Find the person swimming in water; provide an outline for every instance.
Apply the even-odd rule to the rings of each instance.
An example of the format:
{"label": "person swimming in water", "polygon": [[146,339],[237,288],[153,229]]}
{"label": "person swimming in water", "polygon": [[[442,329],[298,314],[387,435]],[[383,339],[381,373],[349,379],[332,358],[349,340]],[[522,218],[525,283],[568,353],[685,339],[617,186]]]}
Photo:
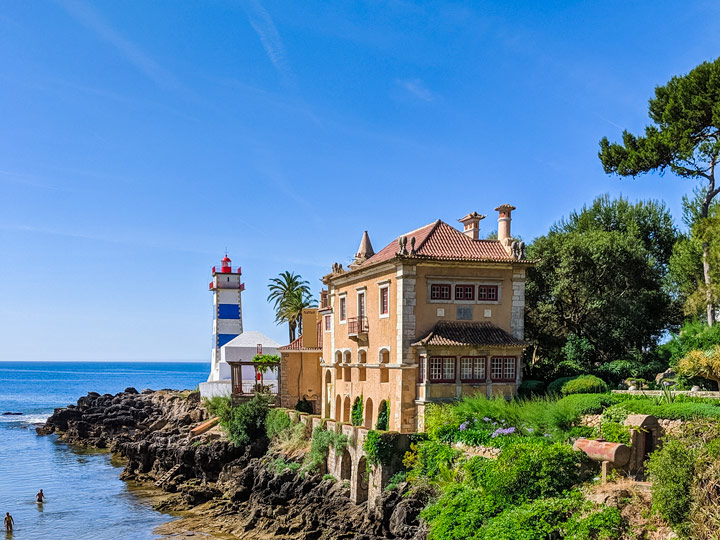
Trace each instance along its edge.
{"label": "person swimming in water", "polygon": [[9,512],[7,512],[4,521],[6,532],[11,533],[13,532],[14,519],[13,518]]}
{"label": "person swimming in water", "polygon": [[41,489],[36,495],[36,501],[39,503],[43,503],[45,498],[43,491],[43,489]]}

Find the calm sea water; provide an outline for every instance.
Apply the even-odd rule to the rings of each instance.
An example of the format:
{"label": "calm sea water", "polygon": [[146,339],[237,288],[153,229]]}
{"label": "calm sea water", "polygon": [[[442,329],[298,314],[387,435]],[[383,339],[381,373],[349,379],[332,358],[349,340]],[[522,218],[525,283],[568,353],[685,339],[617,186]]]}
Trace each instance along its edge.
{"label": "calm sea water", "polygon": [[[156,526],[168,520],[168,516],[154,511],[146,500],[133,494],[119,478],[122,469],[111,461],[109,454],[83,451],[58,442],[55,436],[37,437],[33,424],[42,421],[50,415],[55,407],[65,406],[90,391],[115,394],[132,385],[139,391],[146,388],[193,389],[209,375],[209,363],[141,363],[59,362],[37,363],[0,362],[0,412],[22,412],[23,416],[0,416],[0,514],[10,511],[16,522],[13,540],[43,539],[52,540],[149,540],[157,537],[151,533]],[[44,505],[34,503],[34,496],[42,487],[48,499]]]}

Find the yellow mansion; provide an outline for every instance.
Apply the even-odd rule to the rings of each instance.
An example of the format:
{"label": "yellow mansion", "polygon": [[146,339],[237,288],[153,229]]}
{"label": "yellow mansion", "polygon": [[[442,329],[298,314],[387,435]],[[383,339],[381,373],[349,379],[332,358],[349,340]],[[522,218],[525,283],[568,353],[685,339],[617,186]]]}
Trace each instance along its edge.
{"label": "yellow mansion", "polygon": [[313,343],[318,343],[321,381],[311,385],[323,417],[349,423],[353,403],[360,397],[363,404],[363,427],[375,428],[382,401],[389,409],[389,430],[404,432],[423,431],[426,404],[455,399],[461,395],[480,392],[486,395],[513,395],[521,381],[524,329],[525,273],[531,263],[525,259],[524,244],[513,240],[510,233],[512,205],[498,206],[498,240],[479,239],[479,223],[485,216],[473,212],[460,219],[462,232],[440,220],[401,235],[377,253],[373,251],[369,237],[365,231],[355,261],[346,269],[335,263],[332,272],[322,279],[327,288],[321,294],[321,304],[317,314],[320,337],[311,336]]}

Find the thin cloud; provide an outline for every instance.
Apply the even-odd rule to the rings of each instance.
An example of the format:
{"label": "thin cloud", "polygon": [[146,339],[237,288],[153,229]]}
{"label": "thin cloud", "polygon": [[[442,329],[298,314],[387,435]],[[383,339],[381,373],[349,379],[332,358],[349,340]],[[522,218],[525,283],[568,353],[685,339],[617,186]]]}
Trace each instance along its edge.
{"label": "thin cloud", "polygon": [[262,6],[258,0],[246,0],[243,4],[250,23],[260,39],[262,45],[270,61],[281,75],[289,80],[292,74],[287,62],[286,54],[282,40],[278,31],[268,11]]}
{"label": "thin cloud", "polygon": [[78,22],[92,31],[102,40],[113,46],[123,57],[157,85],[163,88],[173,90],[185,90],[172,74],[143,52],[139,47],[116,31],[90,4],[75,0],[58,0],[59,4]]}
{"label": "thin cloud", "polygon": [[178,246],[165,241],[142,238],[140,234],[129,237],[112,237],[88,233],[81,231],[64,230],[25,225],[0,224],[0,230],[22,232],[93,241],[105,243],[118,244],[143,247],[160,248],[170,251],[188,253],[207,255],[214,255],[213,251],[201,250]]}
{"label": "thin cloud", "polygon": [[421,79],[417,78],[412,79],[402,79],[395,82],[419,99],[428,102],[433,102],[436,98],[435,94],[426,87]]}
{"label": "thin cloud", "polygon": [[4,182],[44,189],[55,191],[64,191],[68,192],[72,191],[66,186],[61,186],[43,181],[36,178],[36,177],[4,170],[0,170],[0,183],[4,183]]}

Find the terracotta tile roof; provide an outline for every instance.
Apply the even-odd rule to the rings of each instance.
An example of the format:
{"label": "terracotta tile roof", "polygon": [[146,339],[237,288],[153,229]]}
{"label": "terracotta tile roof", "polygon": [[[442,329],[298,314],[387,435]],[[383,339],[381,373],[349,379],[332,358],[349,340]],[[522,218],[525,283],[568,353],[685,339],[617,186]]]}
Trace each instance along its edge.
{"label": "terracotta tile roof", "polygon": [[284,346],[278,347],[278,350],[285,351],[299,350],[297,351],[305,350],[312,350],[314,351],[322,349],[322,343],[320,335],[318,337],[318,342],[315,347],[305,347],[303,343],[303,337],[302,335],[289,344]]}
{"label": "terracotta tile roof", "polygon": [[523,347],[529,345],[524,341],[518,339],[495,325],[486,322],[454,321],[439,321],[420,339],[412,345],[425,346],[444,346],[448,347],[471,346],[517,347]]}
{"label": "terracotta tile roof", "polygon": [[[406,248],[409,253],[404,257],[426,259],[481,261],[514,261],[498,240],[473,240],[455,228],[440,220],[438,220],[425,226],[400,236],[380,251],[361,264],[359,268],[367,267],[369,265],[389,260],[395,257],[399,250],[398,239],[404,236],[407,238]],[[411,253],[411,240],[414,236],[415,240],[415,254]]]}

